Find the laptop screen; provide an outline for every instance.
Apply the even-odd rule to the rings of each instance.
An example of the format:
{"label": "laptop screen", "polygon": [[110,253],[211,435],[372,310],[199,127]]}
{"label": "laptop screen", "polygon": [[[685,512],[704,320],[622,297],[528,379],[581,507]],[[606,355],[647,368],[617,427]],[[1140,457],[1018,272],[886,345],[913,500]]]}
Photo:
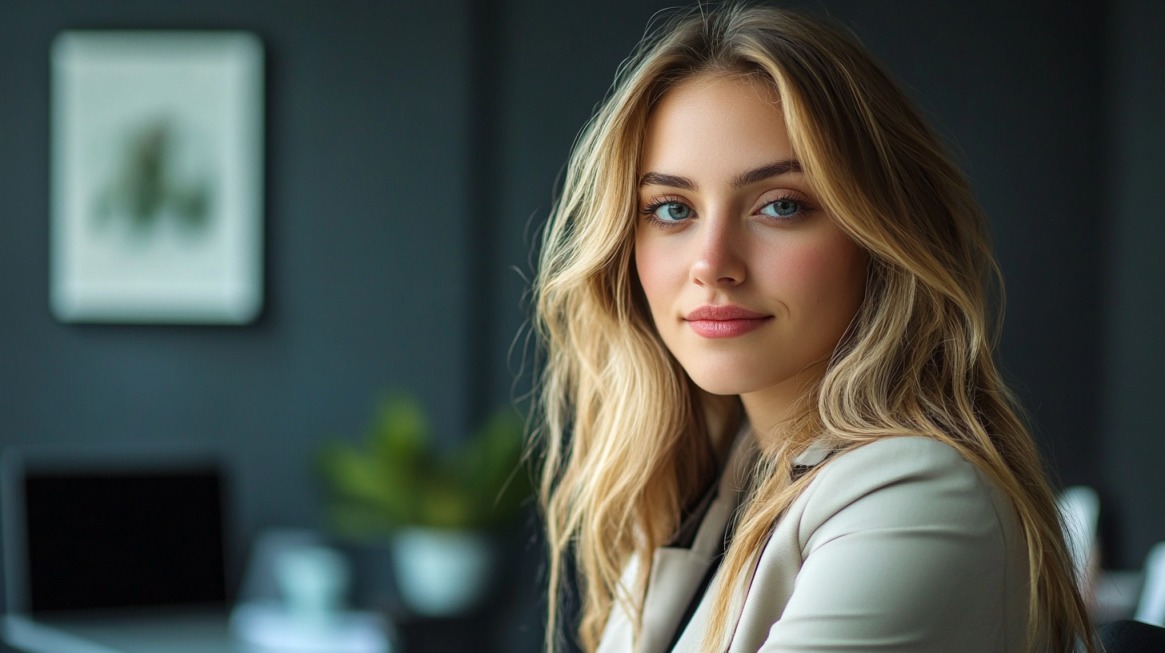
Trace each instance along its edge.
{"label": "laptop screen", "polygon": [[226,603],[222,475],[218,466],[205,461],[127,462],[107,459],[89,464],[73,459],[68,465],[43,461],[13,465],[7,455],[5,473],[18,477],[7,479],[6,488],[17,490],[19,504],[5,520],[5,556],[20,556],[7,569],[19,568],[19,587],[8,595],[22,603],[23,611],[38,614],[68,611]]}

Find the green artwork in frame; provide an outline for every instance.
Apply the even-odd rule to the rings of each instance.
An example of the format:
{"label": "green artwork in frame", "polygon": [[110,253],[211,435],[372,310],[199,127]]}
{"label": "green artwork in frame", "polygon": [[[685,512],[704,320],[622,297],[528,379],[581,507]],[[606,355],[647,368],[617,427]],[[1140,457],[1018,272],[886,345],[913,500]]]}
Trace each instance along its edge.
{"label": "green artwork in frame", "polygon": [[263,52],[258,38],[246,32],[111,31],[65,31],[52,44],[52,192],[50,302],[57,319],[69,322],[246,324],[254,319],[262,307],[263,123]]}

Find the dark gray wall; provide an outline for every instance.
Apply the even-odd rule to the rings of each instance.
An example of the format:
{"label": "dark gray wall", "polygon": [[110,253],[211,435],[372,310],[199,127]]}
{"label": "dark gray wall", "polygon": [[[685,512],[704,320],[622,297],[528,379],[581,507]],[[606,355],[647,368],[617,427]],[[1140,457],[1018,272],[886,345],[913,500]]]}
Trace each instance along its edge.
{"label": "dark gray wall", "polygon": [[[439,2],[105,2],[16,0],[0,9],[0,443],[190,438],[223,447],[237,466],[241,535],[275,524],[319,524],[318,497],[310,475],[310,456],[325,436],[361,430],[376,392],[383,387],[413,387],[429,405],[444,437],[456,438],[486,409],[528,388],[513,381],[524,350],[509,347],[527,314],[522,301],[534,230],[544,218],[570,144],[653,13],[667,1],[443,0]],[[1153,465],[1165,458],[1152,400],[1162,392],[1162,244],[1163,111],[1161,3],[1126,0],[1112,4],[1046,0],[934,3],[837,1],[802,3],[848,23],[902,81],[952,144],[990,214],[1010,295],[1001,356],[1061,482],[1098,485],[1114,518],[1110,563],[1134,567],[1165,528],[1156,506],[1165,482]],[[267,47],[267,306],[257,325],[238,328],[59,325],[48,313],[48,44],[57,30],[81,27],[241,28],[257,31]]]}
{"label": "dark gray wall", "polygon": [[[1104,363],[1100,387],[1103,422],[1097,434],[1102,455],[1100,465],[1106,509],[1111,510],[1112,536],[1109,549],[1128,565],[1139,565],[1152,542],[1165,540],[1165,511],[1161,510],[1165,491],[1165,432],[1160,409],[1165,390],[1165,140],[1165,2],[1122,0],[1114,4],[1109,26],[1110,44],[1107,60],[1106,148],[1092,169],[1108,178],[1104,207],[1091,218],[1106,226],[1101,281],[1101,310],[1106,328],[1100,349]],[[1075,349],[1090,347],[1092,343],[1079,343]]]}

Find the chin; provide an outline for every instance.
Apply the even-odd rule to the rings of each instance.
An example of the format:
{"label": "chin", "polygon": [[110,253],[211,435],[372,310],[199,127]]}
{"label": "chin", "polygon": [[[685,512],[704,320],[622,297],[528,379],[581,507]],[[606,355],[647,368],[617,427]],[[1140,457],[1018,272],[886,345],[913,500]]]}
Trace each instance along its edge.
{"label": "chin", "polygon": [[694,373],[688,371],[689,376],[696,386],[713,395],[730,396],[745,394],[757,389],[738,373],[711,373],[698,371]]}

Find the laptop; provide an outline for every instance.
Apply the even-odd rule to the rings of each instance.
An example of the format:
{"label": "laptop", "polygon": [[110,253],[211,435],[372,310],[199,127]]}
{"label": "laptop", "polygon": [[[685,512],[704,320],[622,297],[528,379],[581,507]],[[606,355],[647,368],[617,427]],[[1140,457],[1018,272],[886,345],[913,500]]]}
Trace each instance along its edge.
{"label": "laptop", "polygon": [[229,634],[224,517],[224,476],[221,463],[212,453],[188,447],[151,445],[114,447],[27,446],[6,449],[0,457],[0,501],[6,610],[2,635],[9,646],[30,653],[235,653],[247,650]]}

